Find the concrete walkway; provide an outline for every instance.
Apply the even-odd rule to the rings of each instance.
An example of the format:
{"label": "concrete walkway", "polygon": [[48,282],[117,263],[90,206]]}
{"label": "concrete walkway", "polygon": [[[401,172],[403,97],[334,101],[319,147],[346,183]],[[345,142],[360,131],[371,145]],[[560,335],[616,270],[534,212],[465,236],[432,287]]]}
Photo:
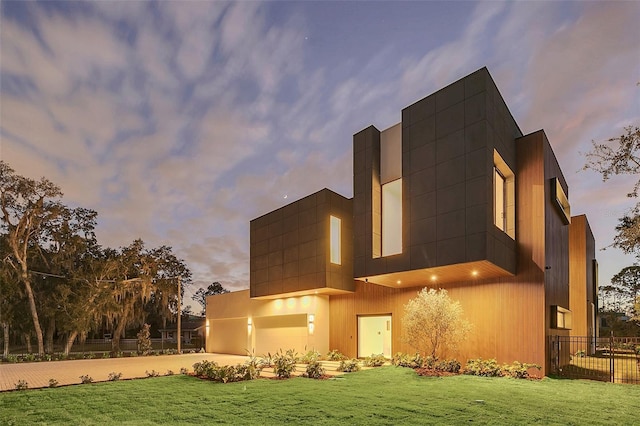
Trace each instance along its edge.
{"label": "concrete walkway", "polygon": [[147,377],[146,371],[154,370],[161,375],[165,375],[169,369],[176,374],[180,373],[180,368],[186,368],[189,372],[193,372],[193,364],[205,360],[214,361],[221,365],[233,365],[245,362],[249,357],[243,356],[203,353],[191,354],[99,359],[74,360],[21,363],[0,363],[0,391],[13,390],[18,380],[25,380],[30,388],[49,387],[49,379],[56,379],[59,385],[80,384],[82,375],[88,375],[96,382],[108,380],[109,373],[122,373],[121,379]]}

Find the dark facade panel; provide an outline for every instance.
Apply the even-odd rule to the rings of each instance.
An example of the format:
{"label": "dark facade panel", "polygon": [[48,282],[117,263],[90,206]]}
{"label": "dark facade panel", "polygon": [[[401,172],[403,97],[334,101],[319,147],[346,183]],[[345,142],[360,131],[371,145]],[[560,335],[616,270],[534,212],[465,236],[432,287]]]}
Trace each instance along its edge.
{"label": "dark facade panel", "polygon": [[[250,297],[266,297],[295,292],[320,290],[325,291],[333,289],[349,291],[353,289],[353,237],[354,229],[352,225],[353,209],[353,201],[325,189],[251,221],[250,256]],[[332,215],[341,219],[341,261],[339,265],[331,264],[329,243],[330,239],[330,219]]]}
{"label": "dark facade panel", "polygon": [[[356,278],[473,261],[489,260],[510,273],[516,273],[516,242],[493,224],[493,183],[494,149],[512,170],[516,169],[515,138],[521,136],[519,129],[487,70],[484,68],[407,107],[402,112],[402,171],[403,187],[402,204],[403,224],[402,253],[385,259],[381,257],[379,228],[382,216],[379,188],[380,144],[380,132],[372,126],[354,135],[354,222],[365,224],[356,228],[354,238]],[[409,269],[400,269],[400,265],[409,265]]]}

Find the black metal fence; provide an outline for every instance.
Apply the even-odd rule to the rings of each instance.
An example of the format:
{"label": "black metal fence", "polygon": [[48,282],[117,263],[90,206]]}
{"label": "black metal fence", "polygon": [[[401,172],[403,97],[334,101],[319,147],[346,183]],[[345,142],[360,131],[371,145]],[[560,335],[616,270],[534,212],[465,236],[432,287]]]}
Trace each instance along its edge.
{"label": "black metal fence", "polygon": [[590,379],[618,383],[640,384],[640,337],[623,337],[613,336],[596,338],[592,337],[560,336],[550,336],[550,353],[551,369],[553,373],[561,377]]}

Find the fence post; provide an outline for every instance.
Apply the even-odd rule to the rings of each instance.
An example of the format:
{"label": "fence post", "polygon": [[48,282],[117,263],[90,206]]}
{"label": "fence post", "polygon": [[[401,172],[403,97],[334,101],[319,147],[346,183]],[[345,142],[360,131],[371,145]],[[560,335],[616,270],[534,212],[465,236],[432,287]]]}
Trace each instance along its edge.
{"label": "fence post", "polygon": [[560,363],[561,357],[561,347],[560,336],[556,334],[555,339],[555,347],[556,351],[555,352],[556,356],[555,365],[556,363],[556,368],[559,374],[562,375],[562,371]]}
{"label": "fence post", "polygon": [[609,341],[609,349],[610,371],[610,382],[613,383],[615,382],[615,372],[614,351],[614,333],[615,332],[611,331]]}

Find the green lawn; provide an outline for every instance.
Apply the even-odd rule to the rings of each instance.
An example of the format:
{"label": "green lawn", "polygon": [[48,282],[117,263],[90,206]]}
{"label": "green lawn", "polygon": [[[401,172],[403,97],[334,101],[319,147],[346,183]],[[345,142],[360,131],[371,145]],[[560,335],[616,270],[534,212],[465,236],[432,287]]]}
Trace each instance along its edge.
{"label": "green lawn", "polygon": [[418,377],[411,368],[384,367],[345,375],[341,378],[319,381],[301,378],[280,381],[264,379],[230,384],[219,384],[181,375],[129,381],[111,382],[46,389],[0,393],[0,425],[47,424],[261,424],[390,424],[534,424],[639,424],[640,418],[637,408],[640,397],[640,386],[603,383],[590,381],[546,379],[538,381],[462,376],[440,378]]}

